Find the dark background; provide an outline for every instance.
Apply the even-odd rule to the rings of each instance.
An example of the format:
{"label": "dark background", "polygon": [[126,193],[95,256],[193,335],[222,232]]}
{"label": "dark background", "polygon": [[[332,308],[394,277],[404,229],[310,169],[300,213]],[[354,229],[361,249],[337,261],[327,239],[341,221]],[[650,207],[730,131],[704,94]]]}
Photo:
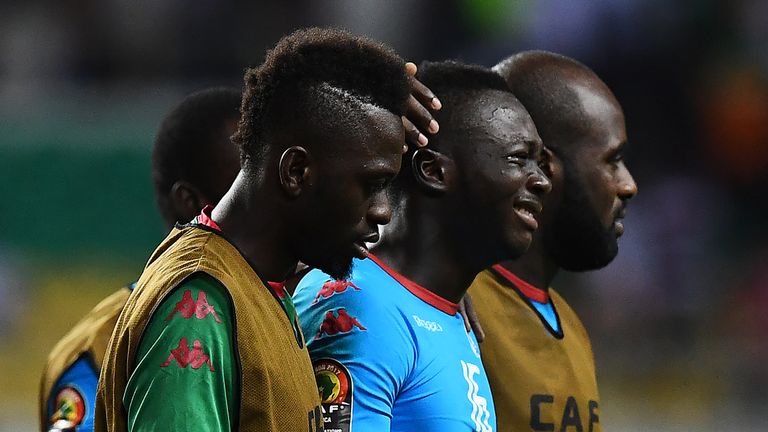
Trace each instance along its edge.
{"label": "dark background", "polygon": [[490,66],[520,49],[546,49],[570,55],[592,67],[614,91],[625,110],[630,141],[628,164],[639,185],[639,195],[630,204],[619,258],[599,273],[561,276],[554,284],[574,303],[592,334],[603,400],[601,419],[607,431],[760,431],[768,429],[768,347],[764,335],[768,327],[768,257],[765,189],[768,177],[768,2],[757,0],[581,0],[281,1],[155,0],[3,1],[0,5],[0,337],[0,430],[31,430],[34,426],[39,373],[50,346],[101,298],[138,275],[148,254],[165,233],[150,190],[149,151],[160,117],[186,93],[210,85],[240,85],[245,66],[260,64],[265,51],[287,32],[305,25],[333,25],[384,40],[410,60],[457,58]]}

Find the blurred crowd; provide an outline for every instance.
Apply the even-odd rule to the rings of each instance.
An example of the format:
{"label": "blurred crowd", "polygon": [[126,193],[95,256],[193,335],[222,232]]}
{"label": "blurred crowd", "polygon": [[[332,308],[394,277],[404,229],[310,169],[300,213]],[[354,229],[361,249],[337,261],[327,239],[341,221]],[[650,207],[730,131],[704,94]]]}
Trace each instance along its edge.
{"label": "blurred crowd", "polygon": [[[137,274],[163,230],[149,191],[149,146],[162,113],[186,92],[213,84],[239,85],[245,66],[261,63],[265,49],[290,30],[307,25],[337,26],[387,42],[409,60],[456,58],[488,66],[521,49],[545,49],[569,55],[590,66],[610,86],[625,109],[630,144],[627,160],[641,191],[630,204],[618,258],[603,271],[561,278],[555,284],[574,303],[592,336],[603,400],[603,416],[609,430],[765,430],[768,401],[768,346],[762,336],[768,328],[768,205],[764,190],[768,184],[768,2],[757,0],[698,0],[690,3],[655,0],[452,0],[448,1],[292,0],[279,2],[213,1],[84,0],[72,2],[6,0],[0,4],[0,180],[2,188],[0,231],[0,361],[25,370],[18,379],[3,377],[2,405],[20,409],[0,414],[0,430],[33,424],[37,373],[50,346],[30,343],[29,320],[61,321],[42,340],[54,341],[98,298]],[[42,317],[41,293],[63,297],[55,303],[75,310]],[[88,278],[100,266],[118,276]],[[14,347],[25,351],[24,362]]]}

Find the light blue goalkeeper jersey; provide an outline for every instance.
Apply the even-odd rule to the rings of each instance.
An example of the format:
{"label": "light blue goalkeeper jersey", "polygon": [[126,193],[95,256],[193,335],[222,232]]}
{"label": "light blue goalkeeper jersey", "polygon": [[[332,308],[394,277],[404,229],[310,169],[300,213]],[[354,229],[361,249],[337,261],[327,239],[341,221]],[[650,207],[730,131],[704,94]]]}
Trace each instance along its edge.
{"label": "light blue goalkeeper jersey", "polygon": [[294,295],[294,300],[311,355],[323,406],[326,431],[356,432],[407,431],[429,432],[434,431],[495,431],[495,415],[490,389],[474,333],[467,333],[457,305],[442,298],[400,275],[371,255],[368,259],[354,261],[351,278],[339,282],[317,270],[313,270],[302,279]]}

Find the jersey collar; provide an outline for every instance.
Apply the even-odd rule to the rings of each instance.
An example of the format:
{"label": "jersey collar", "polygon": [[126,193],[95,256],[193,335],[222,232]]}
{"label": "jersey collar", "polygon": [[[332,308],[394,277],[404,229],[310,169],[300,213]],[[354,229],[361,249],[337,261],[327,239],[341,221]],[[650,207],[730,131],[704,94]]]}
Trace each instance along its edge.
{"label": "jersey collar", "polygon": [[200,224],[216,230],[220,232],[222,231],[216,222],[212,219],[211,214],[214,207],[210,205],[206,205],[202,210],[200,214],[196,218],[196,222]]}
{"label": "jersey collar", "polygon": [[447,314],[453,316],[458,312],[459,305],[439,296],[407,278],[385,264],[371,253],[367,256],[382,269],[414,295],[426,303]]}
{"label": "jersey collar", "polygon": [[527,299],[544,304],[549,302],[550,298],[547,291],[536,287],[518,277],[500,264],[492,265],[493,270],[513,284]]}

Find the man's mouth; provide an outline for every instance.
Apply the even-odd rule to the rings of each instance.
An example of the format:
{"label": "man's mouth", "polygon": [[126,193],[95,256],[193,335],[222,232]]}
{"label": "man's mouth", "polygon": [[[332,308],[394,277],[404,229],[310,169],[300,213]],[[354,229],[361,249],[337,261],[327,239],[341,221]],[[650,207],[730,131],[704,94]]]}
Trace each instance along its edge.
{"label": "man's mouth", "polygon": [[354,243],[355,257],[361,259],[365,259],[368,255],[368,250],[367,243],[375,243],[379,241],[379,234],[376,232],[367,235],[362,238]]}
{"label": "man's mouth", "polygon": [[623,235],[624,231],[623,218],[616,218],[613,225],[614,225],[614,231],[617,237],[619,237]]}
{"label": "man's mouth", "polygon": [[538,201],[529,199],[524,199],[516,202],[513,207],[516,214],[531,231],[538,229],[538,223],[535,217],[541,212],[542,206]]}
{"label": "man's mouth", "polygon": [[624,226],[623,222],[626,212],[626,207],[622,206],[615,214],[616,214],[613,225],[615,234],[618,237],[622,236],[624,232]]}
{"label": "man's mouth", "polygon": [[354,256],[359,259],[365,259],[368,255],[368,250],[364,243],[360,242],[354,243],[354,245],[355,252]]}

